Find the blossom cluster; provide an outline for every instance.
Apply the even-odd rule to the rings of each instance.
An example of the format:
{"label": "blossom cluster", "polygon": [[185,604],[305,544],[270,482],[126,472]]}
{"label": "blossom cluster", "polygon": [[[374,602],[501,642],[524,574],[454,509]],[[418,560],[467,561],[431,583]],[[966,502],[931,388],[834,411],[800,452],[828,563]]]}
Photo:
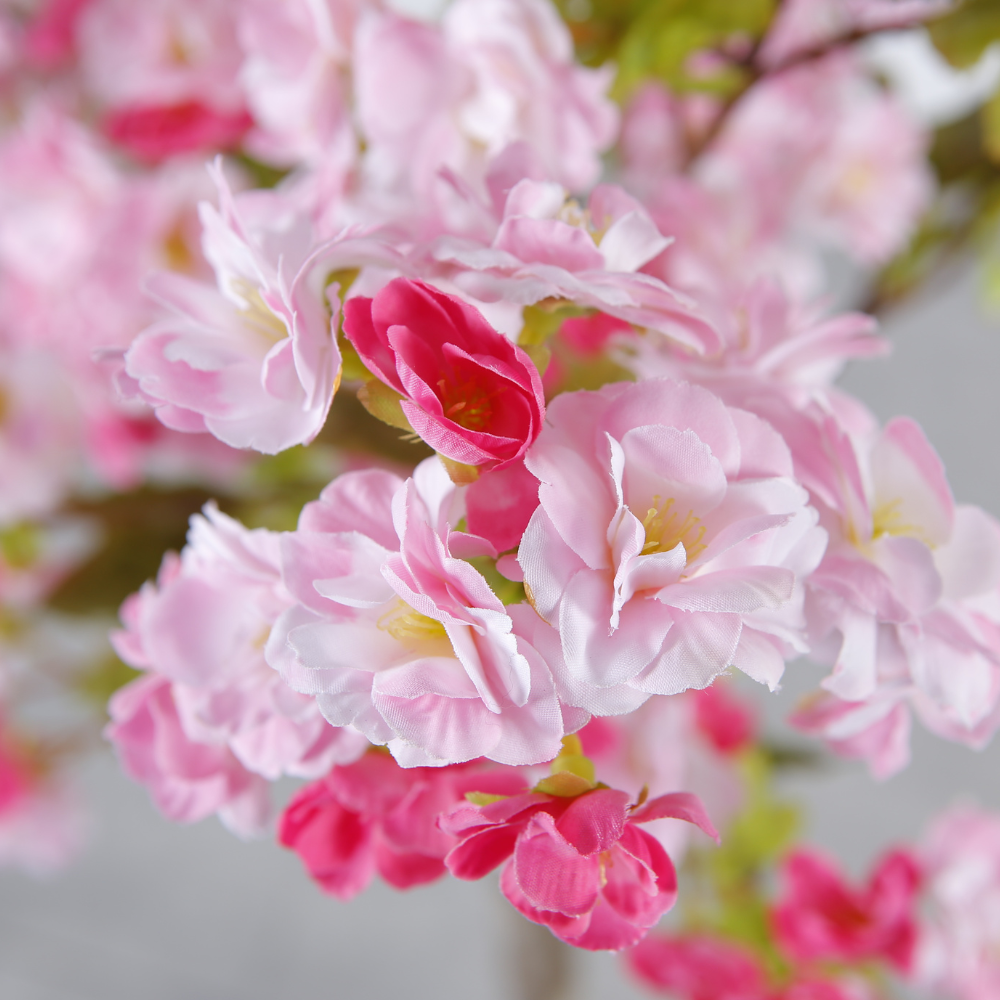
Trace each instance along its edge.
{"label": "blossom cluster", "polygon": [[[392,461],[340,449],[333,478],[291,524],[249,527],[214,502],[192,517],[186,546],[122,606],[115,652],[139,677],[113,693],[106,736],[167,817],[188,822],[214,814],[244,837],[265,830],[273,814],[268,785],[284,775],[307,780],[280,817],[279,836],[324,890],[346,900],[378,875],[400,889],[444,875],[478,879],[503,864],[501,891],[523,915],[577,947],[618,950],[638,943],[676,898],[675,866],[698,827],[713,838],[740,807],[739,764],[754,725],[721,678],[736,671],[774,692],[789,662],[806,655],[831,671],[792,722],[885,778],[906,765],[912,715],[941,737],[983,747],[1000,724],[1000,525],[982,509],[955,503],[940,460],[916,423],[902,416],[884,425],[833,383],[846,361],[885,352],[871,316],[829,311],[826,263],[832,253],[869,268],[905,249],[933,195],[926,134],[841,37],[917,22],[941,8],[931,1],[823,0],[787,4],[745,61],[757,81],[732,102],[647,81],[613,102],[614,69],[578,63],[570,31],[549,0],[453,0],[438,18],[418,20],[379,0],[54,0],[0,6],[0,100],[11,121],[0,137],[0,522],[49,524],[69,496],[195,482],[233,497],[268,457],[340,439],[345,395],[405,437]],[[847,896],[827,864],[803,853],[787,862],[788,900],[776,910],[776,933],[806,978],[781,988],[783,1000],[823,995],[806,965],[879,956],[908,970],[916,938],[907,909],[927,866],[888,860],[865,897]],[[738,963],[699,941],[651,942],[633,958],[646,977],[680,990],[679,968]],[[0,758],[0,824],[25,781]],[[861,915],[828,931],[802,914],[828,907]]]}

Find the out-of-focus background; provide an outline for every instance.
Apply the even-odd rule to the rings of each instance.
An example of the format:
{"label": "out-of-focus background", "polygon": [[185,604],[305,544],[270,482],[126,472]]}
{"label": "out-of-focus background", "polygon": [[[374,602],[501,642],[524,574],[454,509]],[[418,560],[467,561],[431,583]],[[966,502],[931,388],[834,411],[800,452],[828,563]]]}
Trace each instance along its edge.
{"label": "out-of-focus background", "polygon": [[[74,866],[45,882],[11,871],[0,872],[0,996],[5,1000],[366,1000],[404,996],[409,1000],[519,1000],[518,966],[535,943],[499,893],[493,878],[474,884],[449,880],[401,894],[378,883],[348,905],[322,895],[306,877],[296,857],[270,842],[241,843],[212,819],[188,828],[167,823],[154,809],[144,790],[124,777],[110,753],[87,760],[81,777],[96,820],[89,849]],[[882,418],[905,412],[919,420],[943,457],[957,497],[1000,514],[1000,320],[984,313],[977,270],[959,262],[940,273],[918,297],[889,315],[882,330],[895,346],[890,359],[855,364],[842,381]],[[915,726],[913,765],[885,783],[874,783],[861,763],[829,759],[822,769],[791,773],[780,786],[807,807],[807,839],[833,850],[858,876],[882,849],[897,840],[914,838],[930,816],[962,795],[1000,808],[1000,744],[979,753],[930,737]],[[620,1000],[647,995],[630,983],[613,955],[571,954],[573,1000]],[[757,694],[773,735],[787,741],[798,739],[782,722],[799,694],[815,687],[820,672],[803,661],[791,664],[779,695]]]}

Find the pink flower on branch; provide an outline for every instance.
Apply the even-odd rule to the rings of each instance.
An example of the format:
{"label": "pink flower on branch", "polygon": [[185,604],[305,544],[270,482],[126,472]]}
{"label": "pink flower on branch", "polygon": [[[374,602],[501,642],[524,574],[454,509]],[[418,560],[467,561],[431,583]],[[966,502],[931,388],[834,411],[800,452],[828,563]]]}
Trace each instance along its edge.
{"label": "pink flower on branch", "polygon": [[437,820],[469,791],[512,793],[523,787],[523,779],[517,772],[502,768],[487,770],[476,764],[431,768],[402,768],[387,754],[373,750],[351,765],[335,767],[326,777],[299,790],[286,808],[279,823],[278,841],[298,854],[310,875],[323,890],[345,901],[364,889],[376,872],[395,889],[404,889],[436,880],[447,872],[443,858],[458,841],[438,827]]}
{"label": "pink flower on branch", "polygon": [[647,986],[685,1000],[772,1000],[772,995],[764,969],[755,955],[746,949],[719,937],[689,934],[675,937],[659,935],[647,937],[626,954],[629,970]]}
{"label": "pink flower on branch", "polygon": [[453,461],[487,470],[504,468],[519,460],[540,431],[544,414],[544,397],[539,373],[527,354],[498,332],[471,306],[428,285],[398,277],[373,298],[351,298],[344,306],[344,332],[374,376],[402,397],[400,405],[411,426],[432,448]]}
{"label": "pink flower on branch", "polygon": [[628,794],[599,786],[580,795],[550,794],[536,790],[479,804],[462,803],[440,820],[442,828],[461,840],[445,860],[452,874],[463,879],[480,879],[506,860],[500,883],[504,895],[528,920],[544,925],[565,942],[590,950],[618,950],[637,943],[674,903],[677,889],[674,866],[658,840],[640,828],[643,823],[666,817],[686,820],[717,840],[717,834],[698,799],[687,793],[668,794],[641,804],[630,805]]}
{"label": "pink flower on branch", "polygon": [[901,850],[890,853],[875,868],[865,888],[859,890],[845,884],[834,863],[815,851],[799,850],[786,859],[783,868],[783,893],[773,912],[774,930],[781,948],[796,962],[815,962],[824,961],[856,963],[871,959],[884,960],[904,974],[911,969],[917,937],[916,904],[921,881],[920,867],[913,855]]}
{"label": "pink flower on branch", "polygon": [[483,756],[514,767],[553,759],[564,733],[585,723],[586,713],[559,705],[548,666],[532,642],[480,573],[466,558],[497,554],[487,540],[451,529],[462,517],[461,498],[437,458],[422,463],[406,483],[386,471],[345,473],[325,489],[319,500],[304,507],[298,530],[282,541],[283,580],[299,603],[280,616],[266,647],[268,660],[296,690],[315,695],[322,712],[335,725],[352,727],[374,744],[387,745],[403,766],[454,764]]}
{"label": "pink flower on branch", "polygon": [[990,1000],[1000,994],[1000,815],[972,805],[955,805],[936,818],[917,849],[925,873],[924,894],[927,916],[922,925],[914,977],[918,985],[936,995],[963,1000]]}
{"label": "pink flower on branch", "polygon": [[821,686],[830,694],[810,700],[795,717],[797,726],[822,736],[840,753],[867,758],[876,775],[884,778],[908,763],[909,710],[914,709],[929,728],[947,738],[982,747],[1000,724],[1000,526],[980,508],[955,504],[940,460],[914,421],[897,417],[879,432],[849,433],[834,417],[809,411],[781,425],[795,453],[798,476],[811,491],[831,536],[827,554],[808,582],[806,608],[812,656],[834,667]]}
{"label": "pink flower on branch", "polygon": [[349,232],[324,243],[314,243],[310,227],[277,192],[259,192],[234,198],[218,168],[214,174],[220,191],[221,212],[203,203],[204,253],[216,271],[218,289],[176,274],[154,274],[147,282],[148,291],[172,314],[140,333],[127,352],[119,386],[125,394],[149,402],[165,425],[179,431],[207,431],[234,448],[252,448],[270,454],[313,440],[324,424],[340,377],[341,359],[334,334],[340,309],[339,286],[324,287],[329,274],[341,268],[395,259],[393,251],[376,240]]}
{"label": "pink flower on branch", "polygon": [[803,581],[821,557],[826,540],[804,491],[791,478],[791,458],[777,433],[757,418],[726,406],[706,390],[665,380],[608,385],[599,391],[562,394],[550,405],[545,429],[526,457],[527,468],[540,479],[539,503],[517,551],[529,599],[540,616],[559,630],[566,667],[556,674],[562,700],[601,715],[629,712],[653,694],[675,694],[692,687],[703,687],[732,665],[773,688],[781,678],[785,656],[803,650]]}
{"label": "pink flower on branch", "polygon": [[131,775],[148,787],[155,801],[172,820],[193,821],[215,812],[241,832],[256,832],[269,811],[266,783],[287,774],[314,779],[335,763],[354,760],[368,745],[357,733],[329,726],[312,699],[291,690],[265,662],[262,649],[273,621],[292,603],[280,580],[278,535],[262,529],[251,531],[207,505],[203,516],[193,517],[188,545],[180,557],[167,555],[156,584],[149,583],[126,601],[121,614],[125,628],[112,636],[117,652],[129,665],[150,673],[117,692],[110,705],[112,721],[106,732]]}
{"label": "pink flower on branch", "polygon": [[720,346],[718,335],[692,300],[640,269],[664,250],[671,242],[657,227],[643,206],[618,186],[602,184],[594,189],[584,207],[558,183],[536,179],[531,163],[519,163],[523,149],[513,147],[496,160],[490,182],[492,208],[481,207],[483,236],[442,236],[429,245],[425,260],[416,254],[416,265],[481,302],[523,306],[547,300],[562,300],[595,309],[635,327],[656,331],[697,354],[712,353]]}

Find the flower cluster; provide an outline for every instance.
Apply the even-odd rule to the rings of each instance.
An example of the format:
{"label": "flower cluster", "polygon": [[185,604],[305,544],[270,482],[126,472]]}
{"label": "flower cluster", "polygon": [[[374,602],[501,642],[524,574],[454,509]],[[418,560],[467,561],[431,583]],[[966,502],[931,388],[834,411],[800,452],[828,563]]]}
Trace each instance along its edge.
{"label": "flower cluster", "polygon": [[[278,836],[325,891],[347,900],[378,875],[399,889],[451,875],[478,879],[502,865],[501,891],[519,912],[578,948],[623,950],[647,980],[700,1000],[866,996],[849,969],[877,962],[965,989],[994,975],[979,946],[951,965],[950,916],[927,945],[912,910],[919,891],[934,884],[943,913],[960,896],[947,846],[886,858],[863,891],[845,886],[832,863],[804,850],[785,859],[770,960],[698,934],[639,943],[677,897],[673,859],[740,815],[762,766],[753,716],[724,677],[737,672],[773,692],[791,661],[806,655],[830,670],[792,722],[884,778],[906,765],[912,715],[941,737],[982,747],[1000,724],[1000,524],[981,509],[955,503],[939,457],[911,419],[878,420],[833,383],[846,361],[884,353],[872,316],[828,308],[830,255],[870,268],[905,250],[934,194],[926,133],[846,42],[939,13],[936,0],[790,1],[764,26],[735,25],[685,57],[683,73],[715,85],[667,87],[667,70],[638,78],[578,61],[571,30],[550,0],[453,0],[439,16],[418,20],[379,0],[39,0],[0,7],[0,299],[0,550],[0,610],[37,608],[64,580],[63,607],[87,584],[85,558],[156,502],[191,520],[186,545],[122,605],[113,648],[133,679],[114,674],[106,737],[164,814],[181,822],[216,815],[243,837],[268,829],[271,781],[307,779],[280,816]],[[0,861],[8,820],[51,789],[0,731]],[[68,501],[104,519],[69,557],[7,559],[24,530],[55,538]]]}

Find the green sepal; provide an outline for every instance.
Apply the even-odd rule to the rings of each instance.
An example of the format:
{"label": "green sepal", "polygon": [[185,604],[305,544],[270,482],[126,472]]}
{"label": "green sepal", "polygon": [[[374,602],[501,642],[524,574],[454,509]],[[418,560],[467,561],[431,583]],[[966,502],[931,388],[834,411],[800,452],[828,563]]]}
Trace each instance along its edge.
{"label": "green sepal", "polygon": [[507,796],[496,794],[473,791],[465,793],[465,799],[474,805],[482,807],[509,798]]}
{"label": "green sepal", "polygon": [[415,433],[400,405],[403,396],[377,379],[369,379],[357,390],[357,398],[369,413],[381,421],[392,426],[411,433]]}
{"label": "green sepal", "polygon": [[476,481],[479,477],[479,469],[478,467],[458,462],[443,455],[438,452],[438,457],[444,466],[453,483],[457,485],[468,485]]}
{"label": "green sepal", "polygon": [[562,771],[540,780],[532,791],[562,797],[576,797],[594,789],[594,783],[580,776],[569,771]]}

